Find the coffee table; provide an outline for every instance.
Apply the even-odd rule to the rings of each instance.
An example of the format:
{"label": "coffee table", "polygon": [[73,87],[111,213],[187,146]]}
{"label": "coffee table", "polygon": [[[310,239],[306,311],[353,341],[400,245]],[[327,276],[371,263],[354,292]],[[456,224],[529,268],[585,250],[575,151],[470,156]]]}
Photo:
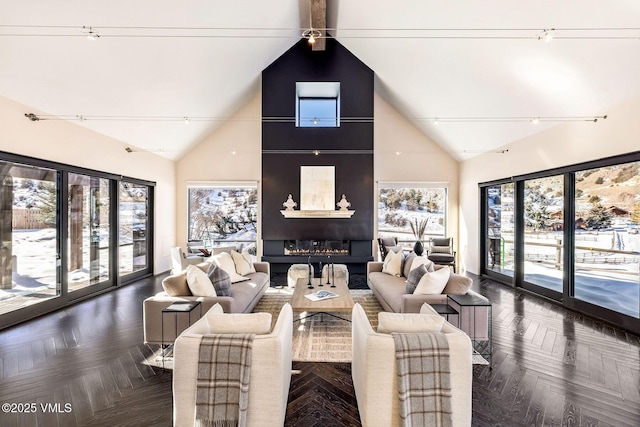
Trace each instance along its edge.
{"label": "coffee table", "polygon": [[[296,321],[311,317],[320,314],[324,314],[344,320],[351,321],[332,313],[351,313],[354,303],[349,291],[347,283],[344,279],[335,278],[335,287],[326,284],[320,285],[323,281],[321,278],[312,278],[313,289],[308,289],[308,278],[301,278],[297,280],[291,303],[294,312],[308,312],[312,313],[295,320]],[[304,296],[320,290],[328,290],[340,296],[318,301],[312,301]]]}

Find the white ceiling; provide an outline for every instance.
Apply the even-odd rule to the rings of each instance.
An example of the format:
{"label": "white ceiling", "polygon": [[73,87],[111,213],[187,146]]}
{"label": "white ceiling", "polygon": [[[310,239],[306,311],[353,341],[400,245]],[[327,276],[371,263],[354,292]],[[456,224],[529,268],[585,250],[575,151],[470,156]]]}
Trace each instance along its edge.
{"label": "white ceiling", "polygon": [[[535,2],[448,0],[327,0],[328,26],[339,41],[376,72],[376,91],[436,142],[458,159],[500,147],[558,123],[541,121],[537,126],[526,122],[444,122],[446,118],[475,117],[566,117],[602,115],[624,100],[640,96],[640,30],[589,30],[595,28],[640,28],[640,2],[636,0],[599,1],[593,0],[539,0]],[[300,38],[300,29],[309,25],[307,0],[237,1],[203,0],[70,1],[0,0],[0,95],[22,103],[43,114],[87,117],[80,125],[174,160],[198,143],[260,91],[260,72]],[[143,117],[175,117],[177,121],[123,120],[91,120],[91,116]],[[546,28],[557,28],[553,41],[536,40],[536,35]],[[93,27],[102,37],[90,42],[83,34],[82,26]],[[602,39],[606,37],[630,36],[635,39]],[[187,126],[181,122],[184,116],[193,118]],[[426,118],[442,117],[440,125]]]}

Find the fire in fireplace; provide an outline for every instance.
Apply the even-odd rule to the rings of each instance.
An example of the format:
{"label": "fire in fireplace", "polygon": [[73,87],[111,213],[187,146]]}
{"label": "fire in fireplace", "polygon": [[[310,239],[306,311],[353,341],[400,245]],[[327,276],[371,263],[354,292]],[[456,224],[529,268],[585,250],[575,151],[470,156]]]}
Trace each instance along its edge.
{"label": "fire in fireplace", "polygon": [[324,255],[345,256],[350,256],[350,240],[285,240],[284,254],[288,256]]}

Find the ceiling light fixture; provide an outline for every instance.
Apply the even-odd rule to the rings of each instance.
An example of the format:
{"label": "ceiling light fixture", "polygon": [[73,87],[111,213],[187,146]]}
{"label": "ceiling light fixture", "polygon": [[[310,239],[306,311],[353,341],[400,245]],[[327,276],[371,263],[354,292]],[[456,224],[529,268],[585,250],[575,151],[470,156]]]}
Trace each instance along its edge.
{"label": "ceiling light fixture", "polygon": [[548,30],[546,29],[544,30],[537,36],[538,40],[542,40],[546,42],[547,42],[551,41],[554,37],[555,29],[552,28]]}
{"label": "ceiling light fixture", "polygon": [[41,120],[40,117],[35,114],[31,113],[24,113],[25,117],[32,121],[39,121]]}
{"label": "ceiling light fixture", "polygon": [[314,125],[317,125],[318,123],[318,119],[316,118],[314,118],[312,122],[313,122]]}
{"label": "ceiling light fixture", "polygon": [[318,156],[320,153],[320,151],[318,150],[314,150],[313,153],[314,155]]}
{"label": "ceiling light fixture", "polygon": [[187,116],[184,117],[184,122],[185,124],[189,124],[190,122],[190,118]]}
{"label": "ceiling light fixture", "polygon": [[309,12],[310,28],[302,32],[302,37],[306,38],[311,46],[316,43],[316,39],[322,37],[322,33],[318,30],[314,30],[313,26],[312,9],[311,0],[309,0]]}
{"label": "ceiling light fixture", "polygon": [[532,118],[530,122],[535,125],[537,125],[539,122],[539,118],[537,117],[533,117],[535,118]]}
{"label": "ceiling light fixture", "polygon": [[433,119],[433,123],[434,125],[438,125],[439,124],[439,120],[437,117]]}
{"label": "ceiling light fixture", "polygon": [[86,31],[86,35],[89,40],[93,41],[100,37],[100,35],[91,28],[93,27],[87,27],[83,26],[83,31]]}

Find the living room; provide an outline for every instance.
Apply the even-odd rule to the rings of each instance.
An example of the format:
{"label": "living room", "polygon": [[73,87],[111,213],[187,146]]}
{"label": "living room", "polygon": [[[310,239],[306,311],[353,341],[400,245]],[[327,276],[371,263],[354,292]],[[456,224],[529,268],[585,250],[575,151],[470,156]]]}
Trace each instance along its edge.
{"label": "living room", "polygon": [[[247,14],[241,6],[193,4],[193,16],[184,16],[171,5],[147,4],[149,10],[159,10],[157,18],[150,18],[142,5],[128,12],[125,3],[81,8],[26,2],[6,7],[1,40],[7,59],[0,68],[1,149],[4,162],[60,165],[132,179],[153,187],[149,272],[157,279],[146,288],[148,295],[136,294],[116,276],[106,288],[75,298],[65,291],[53,300],[27,307],[33,318],[50,311],[50,320],[103,291],[111,292],[95,298],[112,298],[133,293],[140,311],[142,300],[161,288],[160,281],[171,268],[170,246],[188,247],[189,186],[207,183],[254,183],[258,190],[257,257],[265,256],[265,241],[277,239],[278,228],[299,221],[284,218],[280,212],[288,193],[300,204],[299,176],[291,174],[304,165],[337,165],[338,187],[355,179],[344,172],[354,153],[338,152],[346,148],[299,134],[286,142],[277,133],[265,148],[266,129],[284,124],[269,120],[278,115],[265,110],[263,70],[296,45],[311,49],[299,34],[309,26],[309,2],[281,2],[282,10],[264,5]],[[378,258],[377,183],[437,184],[447,189],[445,236],[454,238],[458,272],[473,278],[476,291],[484,283],[489,299],[503,295],[500,286],[528,301],[537,292],[548,311],[565,310],[554,294],[512,286],[516,276],[496,277],[487,269],[483,186],[549,171],[568,173],[584,164],[594,169],[602,159],[615,159],[615,164],[638,161],[640,93],[633,21],[640,12],[635,5],[604,6],[597,3],[572,2],[560,11],[549,1],[547,13],[538,5],[511,12],[505,1],[482,7],[465,1],[466,14],[459,14],[453,5],[409,1],[404,7],[328,1],[324,28],[336,29],[335,41],[371,70],[371,94],[360,124],[350,112],[342,126],[369,126],[370,169],[350,171],[368,177],[367,198],[352,188],[345,192],[355,211],[354,225],[367,212],[363,233],[371,258]],[[638,319],[597,309],[590,313],[580,304],[568,308],[567,317],[593,315],[605,328],[630,340],[632,361],[638,358]],[[11,340],[11,327],[19,316],[2,316],[0,341]],[[389,33],[356,37],[349,29],[377,28]],[[273,173],[292,167],[282,179],[287,188],[273,188]],[[556,41],[537,40],[537,34],[556,27]],[[296,29],[275,37],[264,26]],[[449,28],[436,34],[417,31],[406,36],[402,30]],[[631,384],[638,385],[638,370],[618,370],[630,373]],[[637,416],[639,403],[630,398],[628,411]],[[223,32],[226,27],[246,32],[241,37]],[[196,32],[195,28],[217,28],[209,35]],[[4,378],[21,370],[4,367]],[[468,31],[477,27],[496,30],[491,33]],[[93,31],[100,34],[95,41],[86,40]],[[290,89],[291,104],[295,103],[295,88]],[[68,34],[63,27],[78,24]],[[284,153],[298,148],[308,153]],[[40,120],[25,118],[29,112]],[[201,63],[206,70],[193,71]],[[484,425],[480,417],[473,424]]]}

